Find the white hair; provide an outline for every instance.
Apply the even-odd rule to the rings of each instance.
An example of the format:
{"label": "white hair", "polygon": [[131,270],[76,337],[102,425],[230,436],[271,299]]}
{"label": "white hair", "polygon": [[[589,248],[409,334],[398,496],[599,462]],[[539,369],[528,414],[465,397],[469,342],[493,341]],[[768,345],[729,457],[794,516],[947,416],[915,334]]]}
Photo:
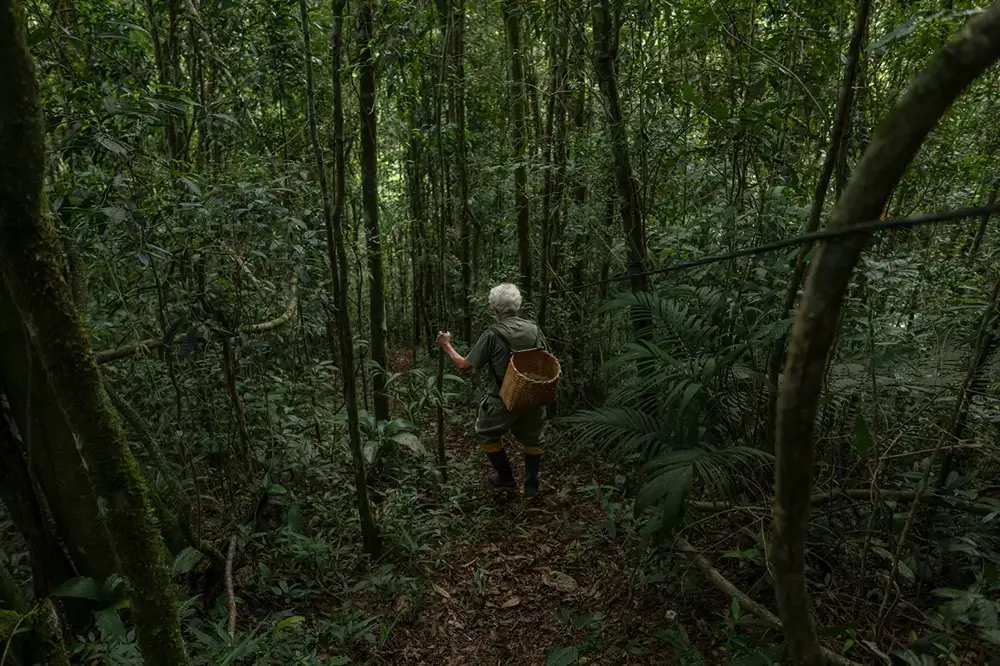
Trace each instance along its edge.
{"label": "white hair", "polygon": [[522,304],[522,296],[517,286],[511,283],[501,283],[490,290],[488,299],[490,307],[499,314],[503,314],[514,315],[518,313]]}

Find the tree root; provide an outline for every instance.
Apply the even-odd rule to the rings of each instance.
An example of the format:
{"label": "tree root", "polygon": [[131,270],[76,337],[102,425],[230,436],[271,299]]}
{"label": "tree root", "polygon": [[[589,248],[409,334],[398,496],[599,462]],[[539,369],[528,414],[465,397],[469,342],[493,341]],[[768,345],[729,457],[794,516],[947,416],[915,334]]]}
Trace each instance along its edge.
{"label": "tree root", "polygon": [[[686,540],[679,536],[674,541],[675,548],[686,555],[712,585],[725,595],[732,599],[736,599],[743,608],[747,610],[771,628],[781,631],[782,627],[780,619],[765,607],[755,601],[726,578],[699,552]],[[850,666],[856,663],[823,647],[824,656],[828,664],[833,664],[837,666]]]}

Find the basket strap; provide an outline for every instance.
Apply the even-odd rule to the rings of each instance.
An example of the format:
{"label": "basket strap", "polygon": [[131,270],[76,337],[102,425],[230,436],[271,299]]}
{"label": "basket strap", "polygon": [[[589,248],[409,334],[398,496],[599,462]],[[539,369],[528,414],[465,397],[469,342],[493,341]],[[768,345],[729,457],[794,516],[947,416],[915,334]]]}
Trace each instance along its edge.
{"label": "basket strap", "polygon": [[[507,352],[509,358],[511,351],[509,342],[504,334],[500,331],[496,325],[489,327]],[[497,391],[501,390],[503,382],[503,376],[498,376],[491,360],[488,364],[492,375],[496,384]]]}
{"label": "basket strap", "polygon": [[[495,323],[490,328],[508,353],[508,359],[516,352],[511,349],[510,342],[505,335]],[[527,351],[540,349],[547,351],[546,347],[539,344],[539,339],[540,329],[537,324],[533,324],[536,331],[535,346],[532,348],[520,349],[515,351]],[[496,370],[490,362],[490,371],[494,378],[498,390],[501,389],[503,382],[503,376],[497,376]]]}

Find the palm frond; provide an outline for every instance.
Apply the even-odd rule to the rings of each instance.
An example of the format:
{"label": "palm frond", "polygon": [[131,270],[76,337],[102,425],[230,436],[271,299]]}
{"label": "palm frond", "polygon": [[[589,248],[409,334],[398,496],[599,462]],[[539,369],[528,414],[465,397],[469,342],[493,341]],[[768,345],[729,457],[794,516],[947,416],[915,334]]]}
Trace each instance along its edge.
{"label": "palm frond", "polygon": [[[574,435],[581,441],[602,450],[629,466],[637,465],[641,482],[635,507],[637,512],[652,511],[649,528],[660,536],[669,533],[682,519],[684,499],[694,488],[716,497],[728,497],[762,466],[771,463],[772,456],[744,444],[745,433],[755,431],[762,398],[767,393],[766,380],[759,372],[740,364],[757,330],[735,345],[722,336],[734,302],[723,291],[675,287],[667,297],[652,293],[624,293],[615,295],[606,306],[606,311],[637,310],[652,321],[649,338],[627,342],[618,354],[604,365],[610,376],[616,377],[604,407],[579,412],[566,419]],[[763,337],[775,336],[770,330]]]}

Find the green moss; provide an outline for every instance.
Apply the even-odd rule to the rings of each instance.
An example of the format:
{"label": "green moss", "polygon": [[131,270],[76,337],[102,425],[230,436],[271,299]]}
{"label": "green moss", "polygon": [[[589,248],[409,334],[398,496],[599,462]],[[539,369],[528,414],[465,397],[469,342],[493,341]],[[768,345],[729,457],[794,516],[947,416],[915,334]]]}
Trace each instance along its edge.
{"label": "green moss", "polygon": [[21,621],[22,615],[16,611],[6,610],[0,610],[0,641],[6,641],[11,637]]}
{"label": "green moss", "polygon": [[35,662],[53,666],[69,666],[70,664],[62,635],[59,618],[51,601],[47,599],[31,614],[31,626],[36,636],[36,642],[34,646]]}

